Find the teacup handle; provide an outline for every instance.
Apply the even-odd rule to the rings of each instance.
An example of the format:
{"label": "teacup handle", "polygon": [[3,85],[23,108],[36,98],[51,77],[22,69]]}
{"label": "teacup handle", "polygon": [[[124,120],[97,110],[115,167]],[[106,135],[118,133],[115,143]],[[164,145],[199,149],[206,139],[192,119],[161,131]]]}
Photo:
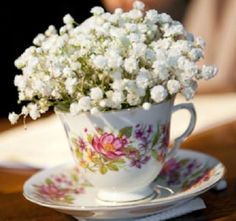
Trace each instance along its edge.
{"label": "teacup handle", "polygon": [[186,137],[188,137],[192,132],[195,127],[196,123],[196,112],[193,104],[191,103],[183,103],[181,104],[175,105],[172,109],[172,113],[173,113],[179,110],[184,109],[188,110],[191,116],[190,115],[190,120],[189,124],[187,128],[182,135],[181,135],[175,139],[173,148],[168,152],[166,160],[170,159],[171,158],[175,155],[177,151],[180,147],[180,146]]}

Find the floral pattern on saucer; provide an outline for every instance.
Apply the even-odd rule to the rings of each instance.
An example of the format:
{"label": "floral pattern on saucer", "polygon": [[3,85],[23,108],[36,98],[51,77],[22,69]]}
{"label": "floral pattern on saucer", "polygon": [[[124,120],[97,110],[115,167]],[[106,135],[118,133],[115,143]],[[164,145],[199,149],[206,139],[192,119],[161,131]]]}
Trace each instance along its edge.
{"label": "floral pattern on saucer", "polygon": [[70,204],[73,204],[75,198],[74,195],[75,194],[77,195],[85,192],[85,187],[90,186],[92,185],[86,181],[83,177],[79,176],[79,170],[75,168],[74,169],[70,171],[72,172],[69,174],[62,173],[54,174],[44,179],[44,181],[40,184],[32,186],[34,187],[34,194],[38,197],[44,200],[51,202],[58,202]]}
{"label": "floral pattern on saucer", "polygon": [[168,187],[176,189],[186,190],[191,188],[196,187],[202,183],[202,182],[206,181],[210,178],[211,174],[213,171],[208,168],[207,164],[204,163],[193,158],[180,158],[176,157],[178,158],[173,158],[168,161],[164,166],[161,172],[158,177],[157,176],[156,182],[162,182],[166,183]]}

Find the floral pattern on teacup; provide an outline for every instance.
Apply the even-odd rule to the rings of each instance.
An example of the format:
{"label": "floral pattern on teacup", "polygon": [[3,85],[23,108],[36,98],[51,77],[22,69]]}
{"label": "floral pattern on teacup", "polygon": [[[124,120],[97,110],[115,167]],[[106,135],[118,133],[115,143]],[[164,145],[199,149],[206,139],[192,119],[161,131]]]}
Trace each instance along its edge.
{"label": "floral pattern on teacup", "polygon": [[211,177],[213,171],[208,169],[207,165],[203,164],[203,162],[196,160],[198,159],[186,158],[173,158],[166,162],[165,164],[156,180],[156,182],[164,182],[168,187],[177,189],[186,190],[200,185]]}
{"label": "floral pattern on teacup", "polygon": [[83,136],[76,136],[70,135],[70,141],[72,149],[81,167],[89,170],[92,172],[100,172],[101,174],[105,174],[109,171],[118,171],[123,168],[132,167],[140,169],[152,158],[153,158],[162,163],[164,162],[168,149],[169,133],[169,124],[159,124],[155,127],[150,124],[146,125],[142,124],[137,124],[133,127],[125,127],[115,132],[111,130],[99,128],[96,128],[96,133],[93,133],[86,128],[85,127]]}
{"label": "floral pattern on teacup", "polygon": [[76,194],[76,195],[84,193],[86,185],[87,186],[91,186],[91,184],[82,177],[79,177],[79,170],[75,168],[71,171],[71,173],[70,174],[66,174],[62,173],[54,174],[53,175],[46,178],[44,180],[41,184],[34,185],[34,194],[38,197],[44,200],[51,202],[59,202],[63,203],[72,204],[73,203],[75,198],[73,195]]}

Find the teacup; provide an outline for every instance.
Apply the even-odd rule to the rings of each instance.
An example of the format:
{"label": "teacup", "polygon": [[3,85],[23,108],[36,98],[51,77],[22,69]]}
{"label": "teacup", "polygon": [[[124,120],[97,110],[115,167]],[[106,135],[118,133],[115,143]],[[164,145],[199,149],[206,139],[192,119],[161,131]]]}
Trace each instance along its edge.
{"label": "teacup", "polygon": [[[159,174],[165,162],[175,154],[183,140],[191,133],[194,128],[196,121],[196,114],[192,103],[180,104],[173,106],[174,99],[173,99],[154,105],[148,110],[141,108],[133,108],[124,110],[101,112],[96,114],[82,113],[75,116],[69,113],[56,111],[62,121],[66,132],[73,155],[81,171],[83,171],[87,179],[97,190],[97,198],[103,201],[122,202],[142,200],[151,197],[155,191],[151,188],[151,184]],[[189,126],[181,136],[175,139],[175,143],[173,148],[169,148],[169,138],[171,113],[181,109],[187,109],[191,115]]]}

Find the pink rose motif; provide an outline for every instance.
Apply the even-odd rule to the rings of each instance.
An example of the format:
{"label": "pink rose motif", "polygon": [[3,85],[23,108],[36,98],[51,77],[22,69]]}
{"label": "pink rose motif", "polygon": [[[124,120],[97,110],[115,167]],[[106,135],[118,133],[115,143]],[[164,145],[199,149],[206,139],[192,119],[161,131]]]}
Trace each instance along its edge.
{"label": "pink rose motif", "polygon": [[39,192],[43,195],[45,195],[49,197],[50,198],[58,198],[62,197],[67,193],[69,189],[60,189],[59,187],[54,184],[50,184],[48,185],[41,185],[39,188]]}
{"label": "pink rose motif", "polygon": [[92,145],[95,151],[102,154],[106,157],[110,159],[116,159],[120,157],[125,155],[124,149],[127,143],[128,143],[126,138],[115,137],[113,134],[109,133],[105,133],[99,137],[98,136],[94,136],[94,137],[92,140]]}

